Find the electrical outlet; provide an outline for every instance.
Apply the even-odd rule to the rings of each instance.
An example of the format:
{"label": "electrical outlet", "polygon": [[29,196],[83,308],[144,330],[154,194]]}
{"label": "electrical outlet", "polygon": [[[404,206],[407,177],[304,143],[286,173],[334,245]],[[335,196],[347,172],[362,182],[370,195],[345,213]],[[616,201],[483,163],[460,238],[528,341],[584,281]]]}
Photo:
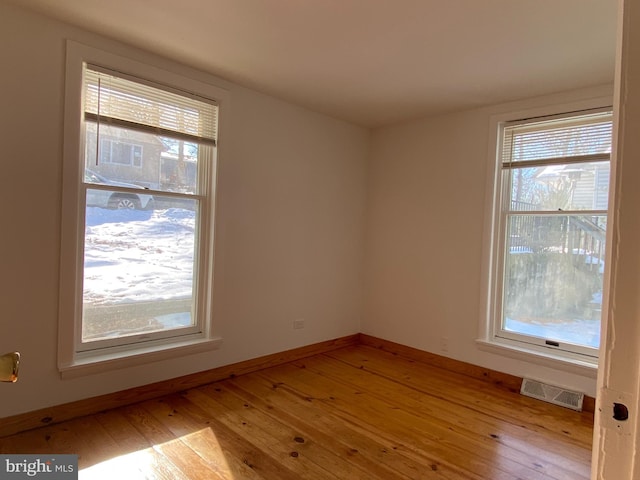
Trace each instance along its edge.
{"label": "electrical outlet", "polygon": [[305,325],[305,323],[304,319],[295,319],[293,322],[293,329],[303,329]]}
{"label": "electrical outlet", "polygon": [[441,352],[446,353],[449,351],[449,341],[448,337],[441,337],[440,340],[440,348]]}

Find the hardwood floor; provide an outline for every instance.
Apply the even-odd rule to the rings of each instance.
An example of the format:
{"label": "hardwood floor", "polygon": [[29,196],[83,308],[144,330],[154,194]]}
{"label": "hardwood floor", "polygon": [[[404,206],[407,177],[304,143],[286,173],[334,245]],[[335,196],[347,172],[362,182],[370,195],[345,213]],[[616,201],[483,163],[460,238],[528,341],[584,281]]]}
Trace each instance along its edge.
{"label": "hardwood floor", "polygon": [[0,439],[0,453],[78,453],[81,478],[135,479],[140,478],[181,479],[296,479],[357,479],[542,480],[589,479],[593,414],[575,412],[540,402],[474,379],[362,345],[341,349],[168,396]]}

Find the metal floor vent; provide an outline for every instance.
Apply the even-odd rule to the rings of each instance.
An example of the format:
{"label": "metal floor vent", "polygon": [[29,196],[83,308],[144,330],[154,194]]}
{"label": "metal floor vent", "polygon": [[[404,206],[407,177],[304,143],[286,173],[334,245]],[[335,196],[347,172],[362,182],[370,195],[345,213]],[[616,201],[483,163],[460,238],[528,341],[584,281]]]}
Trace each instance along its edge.
{"label": "metal floor vent", "polygon": [[534,380],[524,378],[521,387],[521,394],[571,409],[578,411],[582,411],[582,407],[585,394],[568,390],[563,388],[550,385]]}

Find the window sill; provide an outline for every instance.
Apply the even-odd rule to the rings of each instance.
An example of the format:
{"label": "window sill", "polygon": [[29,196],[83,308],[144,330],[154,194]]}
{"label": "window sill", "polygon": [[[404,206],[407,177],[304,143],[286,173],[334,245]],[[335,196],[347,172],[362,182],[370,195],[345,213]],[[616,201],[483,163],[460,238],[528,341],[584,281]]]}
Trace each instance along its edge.
{"label": "window sill", "polygon": [[179,342],[173,341],[169,343],[165,342],[152,344],[142,345],[134,349],[106,349],[99,353],[95,351],[87,353],[77,354],[71,363],[58,366],[62,379],[70,379],[88,375],[101,373],[117,369],[135,366],[218,349],[222,343],[222,337],[203,338],[183,340]]}
{"label": "window sill", "polygon": [[586,357],[581,358],[564,356],[559,355],[550,349],[529,347],[515,342],[501,341],[490,341],[483,339],[478,339],[476,342],[480,350],[487,352],[528,362],[551,368],[558,370],[591,378],[596,378],[598,369],[598,359]]}

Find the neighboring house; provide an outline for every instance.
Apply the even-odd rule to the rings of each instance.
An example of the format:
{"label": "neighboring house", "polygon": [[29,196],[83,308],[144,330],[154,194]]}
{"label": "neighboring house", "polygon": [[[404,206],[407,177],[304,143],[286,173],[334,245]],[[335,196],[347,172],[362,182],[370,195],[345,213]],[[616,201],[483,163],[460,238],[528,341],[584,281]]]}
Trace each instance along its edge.
{"label": "neighboring house", "polygon": [[101,125],[101,139],[99,148],[96,155],[96,125],[91,123],[87,122],[87,168],[111,180],[136,184],[157,190],[164,176],[162,154],[167,148],[157,136],[133,131],[129,131]]}
{"label": "neighboring house", "polygon": [[567,208],[582,210],[606,210],[608,203],[608,189],[610,173],[610,166],[608,162],[595,162],[577,166],[573,165],[551,166],[540,169],[536,176],[536,182],[547,184],[552,183],[566,183],[568,192]]}

